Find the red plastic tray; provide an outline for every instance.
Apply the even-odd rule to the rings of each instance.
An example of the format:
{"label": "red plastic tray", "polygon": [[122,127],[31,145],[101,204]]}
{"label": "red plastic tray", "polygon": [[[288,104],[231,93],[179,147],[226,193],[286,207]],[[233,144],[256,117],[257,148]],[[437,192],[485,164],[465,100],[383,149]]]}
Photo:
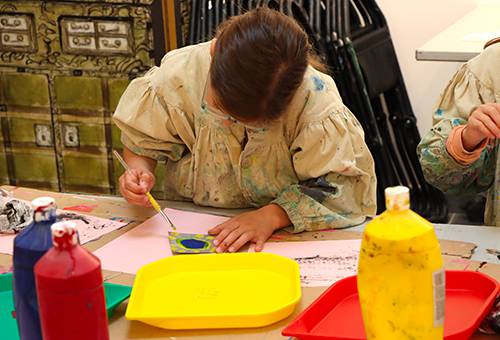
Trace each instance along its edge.
{"label": "red plastic tray", "polygon": [[[366,339],[362,319],[357,290],[356,275],[338,281],[329,288],[305,310],[288,326],[281,333],[286,336],[294,336],[302,340],[359,340]],[[444,332],[444,340],[467,340],[477,328],[490,309],[500,289],[499,282],[481,273],[469,271],[446,271],[446,296]]]}

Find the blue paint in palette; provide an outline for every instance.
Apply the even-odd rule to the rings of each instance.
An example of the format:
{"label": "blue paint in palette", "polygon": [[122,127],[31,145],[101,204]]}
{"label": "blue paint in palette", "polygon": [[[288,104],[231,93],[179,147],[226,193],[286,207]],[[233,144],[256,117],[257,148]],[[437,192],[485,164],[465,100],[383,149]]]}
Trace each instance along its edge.
{"label": "blue paint in palette", "polygon": [[207,247],[207,242],[202,240],[196,239],[184,239],[179,242],[186,248],[191,249],[202,249],[206,247]]}
{"label": "blue paint in palette", "polygon": [[171,250],[173,254],[190,254],[211,253],[215,253],[216,250],[213,244],[214,236],[203,234],[191,234],[185,233],[169,232],[169,237],[168,235]]}

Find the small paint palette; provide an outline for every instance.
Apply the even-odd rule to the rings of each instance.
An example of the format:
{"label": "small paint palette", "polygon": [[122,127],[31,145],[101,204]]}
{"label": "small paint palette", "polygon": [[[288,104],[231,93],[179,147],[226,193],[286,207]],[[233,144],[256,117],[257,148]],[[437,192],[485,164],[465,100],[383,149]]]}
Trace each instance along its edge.
{"label": "small paint palette", "polygon": [[213,243],[214,237],[212,236],[201,234],[192,234],[184,233],[170,232],[168,236],[172,253],[177,254],[190,254],[211,253],[215,253],[216,249]]}

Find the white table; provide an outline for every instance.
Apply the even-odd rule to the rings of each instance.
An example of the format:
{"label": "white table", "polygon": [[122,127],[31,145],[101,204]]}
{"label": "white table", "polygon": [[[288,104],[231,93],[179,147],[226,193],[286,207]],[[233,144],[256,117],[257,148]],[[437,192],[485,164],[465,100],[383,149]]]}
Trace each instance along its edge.
{"label": "white table", "polygon": [[479,6],[460,19],[455,23],[416,50],[416,59],[422,61],[444,61],[465,62],[481,53],[486,42],[496,37],[500,37],[500,3],[498,4],[484,4]]}

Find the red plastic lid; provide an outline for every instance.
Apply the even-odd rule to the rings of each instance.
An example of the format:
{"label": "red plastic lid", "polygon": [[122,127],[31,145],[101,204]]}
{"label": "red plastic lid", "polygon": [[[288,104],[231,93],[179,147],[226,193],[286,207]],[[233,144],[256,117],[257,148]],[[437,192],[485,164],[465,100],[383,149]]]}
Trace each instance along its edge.
{"label": "red plastic lid", "polygon": [[[303,340],[366,340],[358,296],[356,275],[339,281],[334,284],[329,288],[305,310],[288,326],[281,333],[286,336],[294,336]],[[499,283],[494,279],[479,272],[467,271],[446,271],[446,298],[444,332],[444,340],[467,340],[472,335],[491,308],[500,289]]]}

